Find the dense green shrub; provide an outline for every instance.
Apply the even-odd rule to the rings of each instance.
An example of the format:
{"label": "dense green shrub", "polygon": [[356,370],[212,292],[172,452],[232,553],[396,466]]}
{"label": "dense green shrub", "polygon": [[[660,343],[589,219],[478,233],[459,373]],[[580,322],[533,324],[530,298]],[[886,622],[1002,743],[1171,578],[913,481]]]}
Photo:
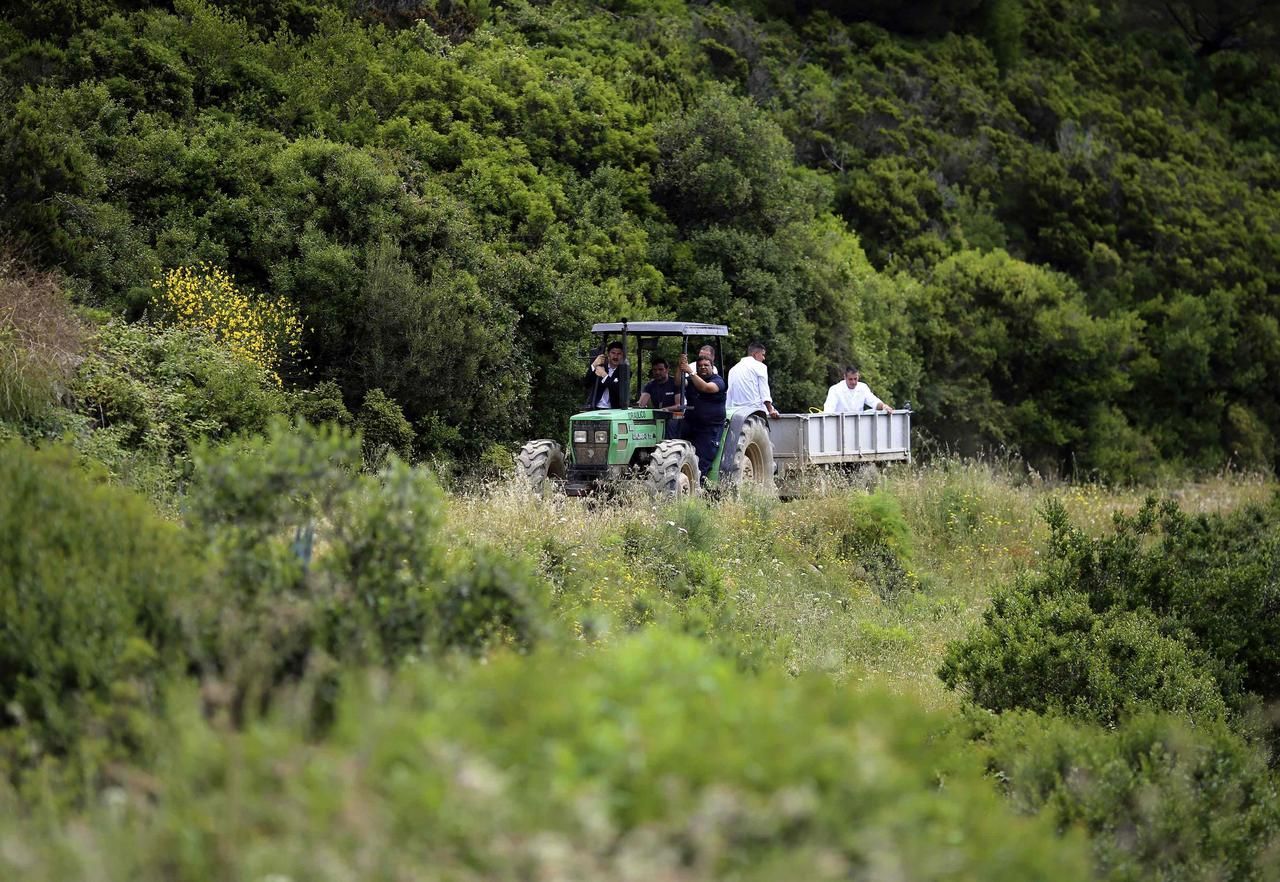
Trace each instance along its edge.
{"label": "dense green shrub", "polygon": [[430,473],[391,456],[377,473],[362,472],[358,437],[329,424],[321,428],[277,422],[268,436],[218,448],[200,447],[186,507],[194,541],[209,552],[219,577],[218,588],[189,605],[193,659],[212,676],[229,682],[241,701],[258,697],[265,701],[280,684],[296,679],[324,660],[394,666],[410,656],[441,655],[455,649],[478,652],[504,645],[531,646],[546,633],[540,583],[515,562],[483,547],[447,553],[443,538],[444,495]]}
{"label": "dense green shrub", "polygon": [[354,418],[346,406],[340,389],[336,383],[330,380],[318,384],[312,388],[298,391],[291,397],[292,411],[295,416],[315,426],[331,423],[348,428],[353,424]]}
{"label": "dense green shrub", "polygon": [[285,409],[285,398],[270,372],[238,356],[197,329],[167,328],[113,321],[100,328],[92,339],[90,351],[78,367],[69,389],[78,409],[98,432],[107,431],[113,443],[87,445],[114,471],[128,473],[131,460],[152,456],[181,474],[189,460],[191,446],[202,440],[226,440],[241,434],[263,431],[272,417]]}
{"label": "dense green shrub", "polygon": [[1276,697],[1280,674],[1275,573],[1280,556],[1280,500],[1227,515],[1186,516],[1171,502],[1159,506],[1150,498],[1137,516],[1115,516],[1115,534],[1094,540],[1072,526],[1060,502],[1051,502],[1045,511],[1052,535],[1044,570],[1022,576],[1016,584],[998,591],[979,628],[966,639],[950,646],[940,676],[987,709],[1059,710],[1096,721],[1113,721],[1144,705],[1197,718],[1219,717],[1225,707],[1242,708],[1251,693],[1269,701]]}
{"label": "dense green shrub", "polygon": [[80,472],[72,452],[58,447],[38,452],[14,441],[0,447],[0,526],[0,652],[0,773],[14,776],[48,757],[69,760],[81,784],[91,784],[105,760],[124,758],[142,746],[153,724],[147,718],[158,708],[158,676],[174,662],[177,637],[173,608],[203,588],[202,575],[194,557],[186,552],[178,527],[157,517],[140,497]]}
{"label": "dense green shrub", "polygon": [[[306,742],[307,721],[261,724],[244,733],[220,732],[195,719],[184,720],[160,773],[161,801],[134,800],[93,820],[78,837],[23,837],[24,878],[37,882],[95,871],[141,880],[264,877],[312,878],[337,865],[373,881],[433,872],[459,879],[571,878],[804,879],[1086,879],[1087,857],[1078,836],[1058,837],[1044,820],[1018,818],[1007,809],[955,738],[939,737],[939,722],[900,697],[836,686],[825,677],[749,676],[693,640],[655,631],[597,653],[501,655],[449,674],[424,665],[407,669],[392,682],[348,689],[329,739]],[[0,836],[24,830],[6,816]],[[0,870],[8,870],[14,851],[0,852]]]}
{"label": "dense green shrub", "polygon": [[1019,585],[999,591],[983,619],[983,626],[963,643],[951,646],[939,674],[948,687],[960,689],[979,706],[997,711],[1023,708],[1042,713],[1053,711],[1100,723],[1113,723],[1143,708],[1210,721],[1224,717],[1227,709],[1213,672],[1213,660],[1163,632],[1154,614],[1113,610],[1098,614],[1091,609],[1086,595],[1068,590],[1042,594],[1025,578]]}
{"label": "dense green shrub", "polygon": [[[1034,466],[1053,475],[1060,472],[1069,450],[1087,462],[1094,453],[1087,446],[1089,420],[1100,402],[1114,401],[1129,389],[1122,367],[1126,350],[1122,342],[1131,336],[1132,319],[1090,317],[1082,293],[1068,278],[1016,260],[1001,251],[984,254],[965,251],[934,266],[926,284],[916,289],[911,308],[912,331],[928,382],[920,389],[920,409],[941,418],[931,426],[933,432],[966,454],[1003,444],[1018,450]],[[1100,446],[1097,462],[1102,463],[1109,437],[1092,437]]]}
{"label": "dense green shrub", "polygon": [[988,766],[1018,810],[1047,816],[1060,829],[1080,827],[1089,833],[1097,877],[1110,880],[1273,879],[1280,859],[1280,786],[1264,755],[1219,724],[1203,723],[1194,727],[1170,717],[1140,715],[1111,730],[1025,713],[979,718],[974,731]]}
{"label": "dense green shrub", "polygon": [[387,396],[381,389],[371,389],[365,396],[356,420],[356,427],[362,435],[362,448],[366,468],[377,470],[392,453],[404,459],[411,458],[415,433],[398,404]]}

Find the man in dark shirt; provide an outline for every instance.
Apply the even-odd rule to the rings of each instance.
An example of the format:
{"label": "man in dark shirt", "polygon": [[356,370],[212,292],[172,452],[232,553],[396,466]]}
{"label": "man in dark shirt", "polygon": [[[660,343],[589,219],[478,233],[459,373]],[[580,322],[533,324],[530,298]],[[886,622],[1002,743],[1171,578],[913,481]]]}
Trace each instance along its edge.
{"label": "man in dark shirt", "polygon": [[584,379],[584,383],[588,391],[586,407],[594,409],[626,408],[628,404],[629,376],[629,368],[624,360],[625,350],[621,342],[615,341],[608,344],[606,351],[594,359]]}
{"label": "man in dark shirt", "polygon": [[679,392],[677,384],[670,376],[668,363],[662,357],[654,358],[651,364],[651,381],[644,386],[638,404],[642,408],[667,409],[673,407],[677,402]]}
{"label": "man in dark shirt", "polygon": [[699,354],[695,370],[682,355],[678,368],[688,375],[685,391],[688,407],[683,419],[682,438],[694,445],[699,461],[700,474],[704,480],[718,452],[726,413],[726,381],[715,372],[711,357]]}

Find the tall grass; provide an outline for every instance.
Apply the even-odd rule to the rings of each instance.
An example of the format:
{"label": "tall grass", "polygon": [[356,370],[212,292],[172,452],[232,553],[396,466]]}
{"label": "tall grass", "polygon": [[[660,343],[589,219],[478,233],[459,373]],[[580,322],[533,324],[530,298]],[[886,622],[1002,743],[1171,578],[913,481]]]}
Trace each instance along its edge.
{"label": "tall grass", "polygon": [[[611,499],[532,498],[515,483],[501,482],[454,497],[447,528],[456,542],[479,540],[527,552],[554,587],[556,608],[582,640],[600,641],[659,620],[699,628],[730,651],[782,665],[789,672],[823,671],[839,679],[877,680],[933,706],[954,706],[956,700],[934,676],[948,643],[963,636],[977,623],[995,588],[1038,564],[1049,532],[1039,512],[1048,498],[1060,499],[1077,525],[1094,536],[1109,530],[1113,511],[1136,512],[1149,490],[1066,484],[1030,478],[1014,464],[943,458],[924,466],[887,468],[870,480],[827,478],[812,485],[813,495],[787,501],[752,495],[664,504],[628,487]],[[868,498],[889,499],[911,548],[899,558],[905,576],[900,590],[886,592],[874,558],[857,547]],[[1225,473],[1211,479],[1155,491],[1173,497],[1190,513],[1225,511],[1267,498],[1275,485],[1264,477]],[[709,590],[722,594],[715,622],[690,625],[689,618],[705,619]]]}
{"label": "tall grass", "polygon": [[66,394],[67,384],[78,360],[84,333],[54,275],[27,270],[12,254],[0,250],[0,420],[22,425],[41,418]]}

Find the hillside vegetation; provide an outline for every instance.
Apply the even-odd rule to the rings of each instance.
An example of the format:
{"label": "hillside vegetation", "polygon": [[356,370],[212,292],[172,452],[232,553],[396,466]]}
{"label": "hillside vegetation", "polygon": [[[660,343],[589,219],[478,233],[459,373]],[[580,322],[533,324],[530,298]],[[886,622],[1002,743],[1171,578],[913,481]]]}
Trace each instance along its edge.
{"label": "hillside vegetation", "polygon": [[[1280,79],[1272,5],[1224,0],[932,0],[920,3],[448,0],[40,1],[0,15],[0,880],[262,880],[1270,880],[1280,879],[1280,497],[1273,476],[1280,433]],[[617,316],[726,322],[734,351],[763,338],[782,410],[817,405],[842,364],[854,360],[883,398],[915,405],[916,463],[815,478],[802,499],[752,493],[669,501],[628,488],[608,499],[542,498],[510,474],[515,443],[564,433],[592,322]]]}
{"label": "hillside vegetation", "polygon": [[[755,337],[767,340],[780,406],[791,411],[818,404],[843,363],[854,360],[885,399],[916,404],[920,427],[955,450],[1014,449],[1043,472],[1148,480],[1162,468],[1273,467],[1280,430],[1280,250],[1280,80],[1274,10],[1259,3],[1036,0],[927,0],[918,4],[607,2],[308,0],[268,3],[40,0],[0,21],[0,61],[8,87],[0,95],[0,230],[36,268],[59,271],[77,302],[115,313],[219,325],[219,284],[296,311],[303,333],[269,335],[286,381],[307,388],[333,380],[350,410],[376,389],[404,411],[417,455],[480,456],[490,443],[556,434],[577,393],[584,329],[601,317],[680,318],[728,323],[735,352]],[[176,270],[212,279],[195,314],[156,294]]]}

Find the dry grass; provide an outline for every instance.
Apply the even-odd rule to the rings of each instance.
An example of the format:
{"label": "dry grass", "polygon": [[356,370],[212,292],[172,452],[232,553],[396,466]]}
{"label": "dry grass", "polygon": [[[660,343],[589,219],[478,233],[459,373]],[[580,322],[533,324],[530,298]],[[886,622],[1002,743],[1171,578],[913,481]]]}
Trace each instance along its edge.
{"label": "dry grass", "polygon": [[66,395],[67,384],[78,363],[85,334],[54,275],[31,270],[10,253],[0,250],[0,419],[22,422],[38,416]]}

